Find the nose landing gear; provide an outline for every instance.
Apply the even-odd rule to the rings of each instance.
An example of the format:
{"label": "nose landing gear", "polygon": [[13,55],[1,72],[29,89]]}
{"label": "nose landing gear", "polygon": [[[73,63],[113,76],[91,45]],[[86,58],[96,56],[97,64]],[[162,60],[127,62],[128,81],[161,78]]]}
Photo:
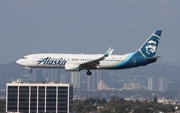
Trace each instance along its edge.
{"label": "nose landing gear", "polygon": [[30,74],[34,73],[33,72],[32,68],[31,70],[30,68]]}

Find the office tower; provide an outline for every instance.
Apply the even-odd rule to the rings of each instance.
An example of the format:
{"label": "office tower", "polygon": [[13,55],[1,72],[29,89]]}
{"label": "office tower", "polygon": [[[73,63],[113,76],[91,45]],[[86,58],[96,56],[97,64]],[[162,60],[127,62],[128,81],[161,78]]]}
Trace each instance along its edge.
{"label": "office tower", "polygon": [[95,90],[97,89],[98,85],[98,80],[97,75],[94,74],[96,73],[95,70],[94,71],[93,69],[92,74],[93,75],[87,76],[87,89],[88,91]]}
{"label": "office tower", "polygon": [[148,91],[153,90],[151,91],[156,91],[157,89],[157,82],[154,78],[150,77],[152,78],[148,78]]}
{"label": "office tower", "polygon": [[71,84],[73,84],[74,88],[80,88],[80,72],[71,72]]}
{"label": "office tower", "polygon": [[103,80],[100,80],[98,84],[98,90],[106,90],[110,88],[105,84]]}
{"label": "office tower", "polygon": [[68,76],[65,74],[61,74],[60,77],[61,78],[61,82],[66,83],[67,83],[66,77]]}
{"label": "office tower", "polygon": [[97,85],[98,83],[101,79],[101,70],[97,70]]}
{"label": "office tower", "polygon": [[55,82],[55,69],[48,69],[49,73],[49,77],[50,81]]}
{"label": "office tower", "polygon": [[87,76],[87,91],[90,91],[91,89],[91,78],[92,74],[91,76]]}
{"label": "office tower", "polygon": [[159,91],[163,92],[167,91],[167,79],[165,78],[159,78]]}
{"label": "office tower", "polygon": [[61,70],[59,69],[55,69],[55,82],[60,82],[61,81],[61,77],[60,79],[61,75]]}
{"label": "office tower", "polygon": [[6,86],[6,112],[13,112],[32,113],[72,113],[73,109],[73,85],[71,84],[66,84],[51,82],[45,82],[47,83],[41,82],[26,82],[28,83],[23,82],[20,80],[16,81],[11,82],[13,83],[7,83]]}
{"label": "office tower", "polygon": [[33,75],[33,79],[31,80],[36,81],[43,81],[44,80],[43,75],[43,70],[41,69],[35,69]]}

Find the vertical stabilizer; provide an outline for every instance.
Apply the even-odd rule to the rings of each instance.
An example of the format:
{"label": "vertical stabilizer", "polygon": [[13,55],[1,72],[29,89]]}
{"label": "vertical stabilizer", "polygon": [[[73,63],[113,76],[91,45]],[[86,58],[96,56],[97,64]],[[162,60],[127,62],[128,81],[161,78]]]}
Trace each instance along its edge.
{"label": "vertical stabilizer", "polygon": [[147,40],[139,49],[138,51],[140,52],[143,57],[151,57],[155,56],[155,55],[157,51],[158,46],[160,39],[162,31],[163,30],[156,30]]}

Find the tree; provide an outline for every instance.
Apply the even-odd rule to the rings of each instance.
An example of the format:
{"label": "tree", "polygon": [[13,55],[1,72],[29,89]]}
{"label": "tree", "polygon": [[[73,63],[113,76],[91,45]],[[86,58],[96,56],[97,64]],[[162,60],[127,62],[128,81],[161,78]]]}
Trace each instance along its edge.
{"label": "tree", "polygon": [[105,109],[101,109],[100,112],[101,113],[110,113],[112,111],[108,108],[103,108]]}
{"label": "tree", "polygon": [[90,104],[90,105],[85,106],[83,110],[82,109],[82,113],[86,113],[92,111],[96,111],[97,109],[97,107]]}
{"label": "tree", "polygon": [[[73,105],[74,112],[79,113],[97,112],[100,113],[127,113],[131,112],[136,113],[145,113],[162,111],[163,112],[174,112],[175,110],[174,106],[172,105],[164,105],[161,103],[153,104],[157,102],[157,98],[155,97],[154,101],[151,101],[149,102],[146,100],[143,102],[136,100],[135,102],[131,100],[128,101],[120,98],[118,97],[112,97],[110,101],[105,100],[107,99],[95,98],[88,98],[82,101],[80,100],[74,100]],[[97,105],[102,106],[102,105],[105,107],[98,107],[99,109],[98,108],[97,110]]]}
{"label": "tree", "polygon": [[108,105],[109,107],[113,107],[117,105],[119,103],[117,103],[119,99],[119,97],[112,96],[109,102],[108,101]]}
{"label": "tree", "polygon": [[156,95],[155,94],[153,101],[154,104],[157,104],[158,102]]}
{"label": "tree", "polygon": [[81,112],[84,108],[84,106],[80,103],[73,106],[73,108],[74,112],[78,113],[82,113]]}
{"label": "tree", "polygon": [[0,98],[0,112],[4,112],[5,110],[5,104],[6,104],[5,100],[1,100]]}
{"label": "tree", "polygon": [[101,101],[101,105],[103,105],[107,104],[107,100],[104,98],[102,98]]}

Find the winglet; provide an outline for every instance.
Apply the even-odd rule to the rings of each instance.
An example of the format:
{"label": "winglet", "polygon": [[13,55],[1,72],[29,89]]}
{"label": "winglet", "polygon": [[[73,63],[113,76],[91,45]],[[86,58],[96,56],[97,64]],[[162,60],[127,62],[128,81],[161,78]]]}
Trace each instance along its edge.
{"label": "winglet", "polygon": [[110,53],[108,54],[111,55],[112,55],[114,49],[111,49]]}
{"label": "winglet", "polygon": [[111,50],[111,46],[104,55],[104,57],[108,57],[112,49]]}

